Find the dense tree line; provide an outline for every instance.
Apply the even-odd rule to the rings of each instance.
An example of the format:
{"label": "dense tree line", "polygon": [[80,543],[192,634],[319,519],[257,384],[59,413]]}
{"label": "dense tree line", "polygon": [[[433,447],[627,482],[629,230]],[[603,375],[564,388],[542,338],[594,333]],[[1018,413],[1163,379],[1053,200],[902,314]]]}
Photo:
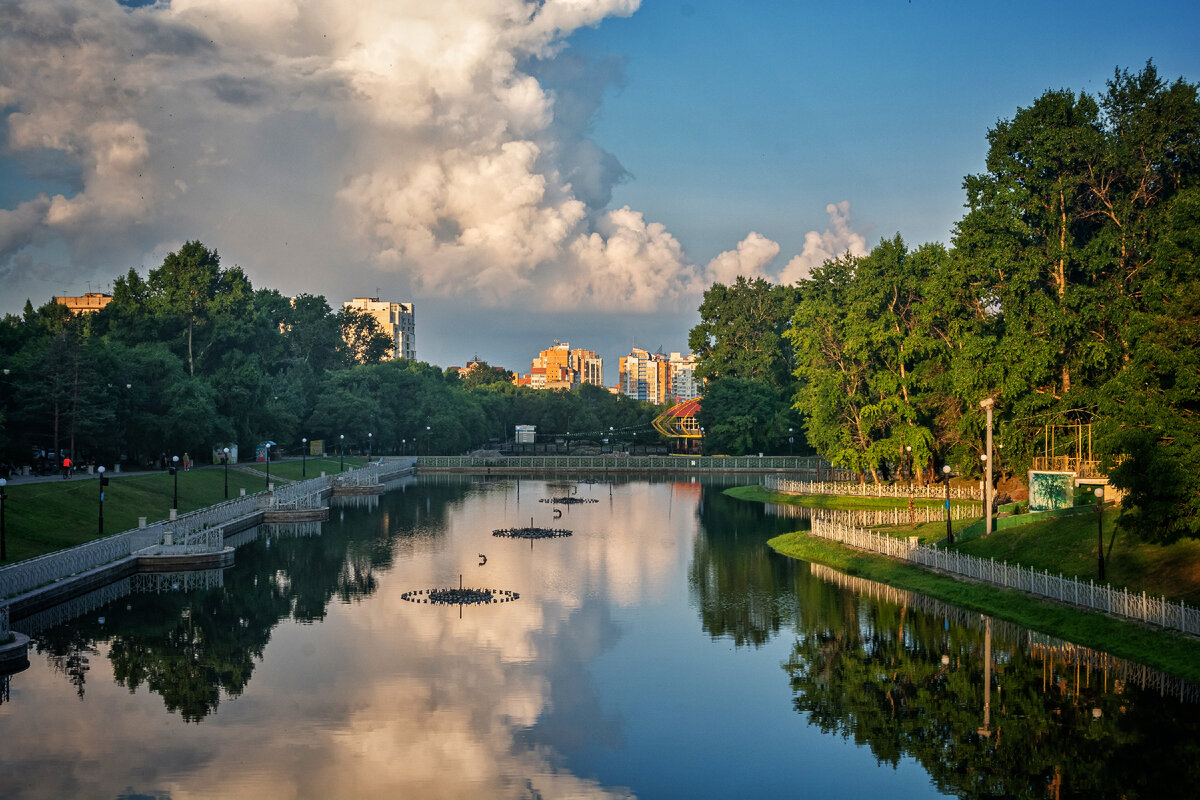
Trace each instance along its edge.
{"label": "dense tree line", "polygon": [[[1041,449],[1046,425],[1090,423],[1113,484],[1128,491],[1126,522],[1154,539],[1200,536],[1200,276],[1200,105],[1195,84],[1164,81],[1151,63],[1137,73],[1118,69],[1101,97],[1051,90],[989,131],[986,171],[965,178],[968,211],[956,226],[950,249],[936,243],[910,248],[899,235],[882,241],[868,255],[833,258],[792,287],[743,280],[708,290],[691,342],[714,395],[730,380],[752,381],[776,403],[742,402],[742,419],[732,423],[728,404],[703,411],[705,428],[758,429],[778,444],[787,412],[800,417],[809,444],[833,463],[876,481],[911,467],[918,475],[949,463],[961,474],[978,475],[984,445],[982,399],[993,398],[997,405],[997,439],[1004,445],[999,470],[1022,476]],[[749,400],[748,387],[733,385],[735,392]]]}
{"label": "dense tree line", "polygon": [[385,360],[392,342],[370,315],[350,309],[334,312],[324,297],[309,295],[288,298],[271,289],[255,289],[240,268],[222,267],[218,251],[190,241],[143,277],[133,270],[115,280],[112,301],[100,312],[78,316],[53,301],[0,321],[0,459],[17,466],[32,463],[39,452],[70,454],[78,461],[154,463],[161,454],[193,454],[201,461],[220,443],[237,442],[244,454],[266,439],[299,453],[301,437],[345,443],[347,448],[365,451],[369,432],[374,453],[459,452],[510,436],[516,424],[536,425],[541,433],[597,440],[611,428],[628,441],[636,430],[644,442],[652,437],[653,407],[589,386],[578,392],[542,392],[511,386],[507,372],[483,365],[464,375],[424,363]]}

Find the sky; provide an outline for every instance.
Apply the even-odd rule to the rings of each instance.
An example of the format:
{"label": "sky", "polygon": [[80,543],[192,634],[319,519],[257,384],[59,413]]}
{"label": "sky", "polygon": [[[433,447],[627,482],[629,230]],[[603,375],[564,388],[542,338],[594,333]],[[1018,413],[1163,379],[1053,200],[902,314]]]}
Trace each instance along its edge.
{"label": "sky", "polygon": [[617,359],[634,347],[684,353],[705,287],[741,276],[791,283],[831,256],[863,252],[898,233],[911,245],[950,240],[964,209],[963,177],[984,171],[988,129],[1053,88],[1100,94],[1116,68],[1138,71],[1150,59],[1164,78],[1200,82],[1200,4],[1185,1],[972,3],[895,0],[849,3],[616,0],[336,0],[0,1],[0,313],[19,313],[27,298],[38,306],[56,295],[103,291],[131,268],[144,274],[189,239],[219,250],[224,266],[241,266],[257,288],[324,295],[335,309],[356,295],[415,303],[417,358],[445,367],[478,358],[520,372],[555,339],[601,353],[609,386],[617,380]]}

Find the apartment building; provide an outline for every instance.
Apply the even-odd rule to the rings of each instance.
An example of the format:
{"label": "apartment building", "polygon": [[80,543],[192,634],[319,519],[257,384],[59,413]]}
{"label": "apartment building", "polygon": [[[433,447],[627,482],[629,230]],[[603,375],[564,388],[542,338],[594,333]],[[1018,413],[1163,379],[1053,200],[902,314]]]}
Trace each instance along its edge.
{"label": "apartment building", "polygon": [[667,401],[668,362],[664,353],[652,354],[642,348],[632,348],[630,355],[620,358],[619,373],[620,377],[619,384],[621,393],[636,399],[662,404]]}
{"label": "apartment building", "polygon": [[53,298],[55,302],[66,307],[74,314],[85,314],[94,313],[106,307],[114,299],[111,294],[96,292],[88,292],[81,296],[62,296]]}
{"label": "apartment building", "polygon": [[668,397],[677,402],[699,398],[702,393],[702,387],[695,374],[698,357],[693,354],[682,355],[677,352],[671,352],[668,361],[668,386],[667,391]]}
{"label": "apartment building", "polygon": [[368,313],[378,321],[384,331],[391,337],[393,344],[392,359],[416,360],[415,331],[415,311],[414,304],[397,302],[383,301],[376,297],[358,297],[344,303],[344,308],[349,308]]}
{"label": "apartment building", "polygon": [[585,382],[603,387],[603,359],[593,351],[582,349],[572,349],[569,343],[555,340],[554,344],[540,353],[531,363],[531,370],[527,375],[514,377],[513,383],[541,389],[576,389]]}

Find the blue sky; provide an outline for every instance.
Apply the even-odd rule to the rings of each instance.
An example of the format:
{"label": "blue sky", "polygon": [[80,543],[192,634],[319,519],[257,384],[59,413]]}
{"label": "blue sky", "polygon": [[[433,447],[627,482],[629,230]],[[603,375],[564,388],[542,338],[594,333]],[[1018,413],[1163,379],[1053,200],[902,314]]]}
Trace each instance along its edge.
{"label": "blue sky", "polygon": [[1151,58],[1162,76],[1200,82],[1200,4],[875,2],[850,4],[689,2],[545,2],[536,11],[514,0],[404,0],[344,4],[329,0],[198,0],[131,9],[104,2],[0,2],[0,106],[0,312],[105,285],[131,267],[145,272],[187,239],[198,238],[247,271],[256,286],[325,295],[334,305],[359,294],[416,302],[418,357],[445,366],[479,357],[524,372],[535,352],[558,338],[602,353],[609,384],[630,345],[682,351],[704,286],[742,274],[790,281],[832,253],[863,250],[898,232],[910,243],[948,239],[963,210],[962,178],[983,169],[987,129],[1051,88],[1100,93],[1116,67],[1138,70]]}

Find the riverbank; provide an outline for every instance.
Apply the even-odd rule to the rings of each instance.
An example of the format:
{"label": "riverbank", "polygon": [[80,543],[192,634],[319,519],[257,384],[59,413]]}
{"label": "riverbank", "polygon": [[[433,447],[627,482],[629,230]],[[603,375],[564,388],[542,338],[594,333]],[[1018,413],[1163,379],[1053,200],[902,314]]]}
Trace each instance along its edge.
{"label": "riverbank", "polygon": [[[849,574],[921,593],[957,605],[1151,666],[1187,680],[1200,683],[1200,640],[1035,598],[1015,590],[1004,589],[945,575],[795,532],[773,538],[768,544],[782,555],[827,565]],[[772,494],[759,487],[735,487],[725,492],[739,499],[787,504],[803,504],[798,496]],[[969,543],[963,547],[1006,550],[1006,535],[1026,537],[1031,533],[1023,528],[995,534],[981,545]],[[863,498],[822,498],[825,508],[854,509]],[[1033,555],[1058,553],[1060,548],[1049,544],[1045,549],[1027,548]],[[888,530],[899,537],[913,531],[907,526],[893,526]],[[1161,562],[1159,558],[1145,557],[1138,561],[1129,557],[1128,564]],[[1037,523],[1039,527],[1061,525],[1075,520],[1059,520]],[[1070,527],[1067,536],[1078,535],[1076,528]]]}
{"label": "riverbank", "polygon": [[1192,682],[1200,683],[1200,641],[1189,637],[1038,599],[1021,592],[955,578],[809,536],[802,532],[794,532],[770,539],[768,544],[779,553],[793,558],[824,564],[847,574],[880,582],[933,597],[954,605],[1013,622],[1029,628],[1153,667]]}
{"label": "riverbank", "polygon": [[[75,474],[69,481],[57,477],[12,479],[6,487],[6,565],[79,545],[101,538],[99,531],[100,495],[99,475]],[[217,505],[226,499],[226,473],[221,465],[208,465],[170,476],[166,471],[107,473],[111,480],[105,489],[103,509],[105,536],[136,528],[141,516],[149,522],[167,518],[175,498],[177,477],[179,514]],[[323,458],[293,459],[271,463],[272,479],[300,480],[302,471],[309,477],[337,473],[341,464],[336,456]],[[265,464],[251,462],[228,468],[228,498],[232,499],[266,490]],[[347,456],[344,467],[361,467],[366,459]]]}

